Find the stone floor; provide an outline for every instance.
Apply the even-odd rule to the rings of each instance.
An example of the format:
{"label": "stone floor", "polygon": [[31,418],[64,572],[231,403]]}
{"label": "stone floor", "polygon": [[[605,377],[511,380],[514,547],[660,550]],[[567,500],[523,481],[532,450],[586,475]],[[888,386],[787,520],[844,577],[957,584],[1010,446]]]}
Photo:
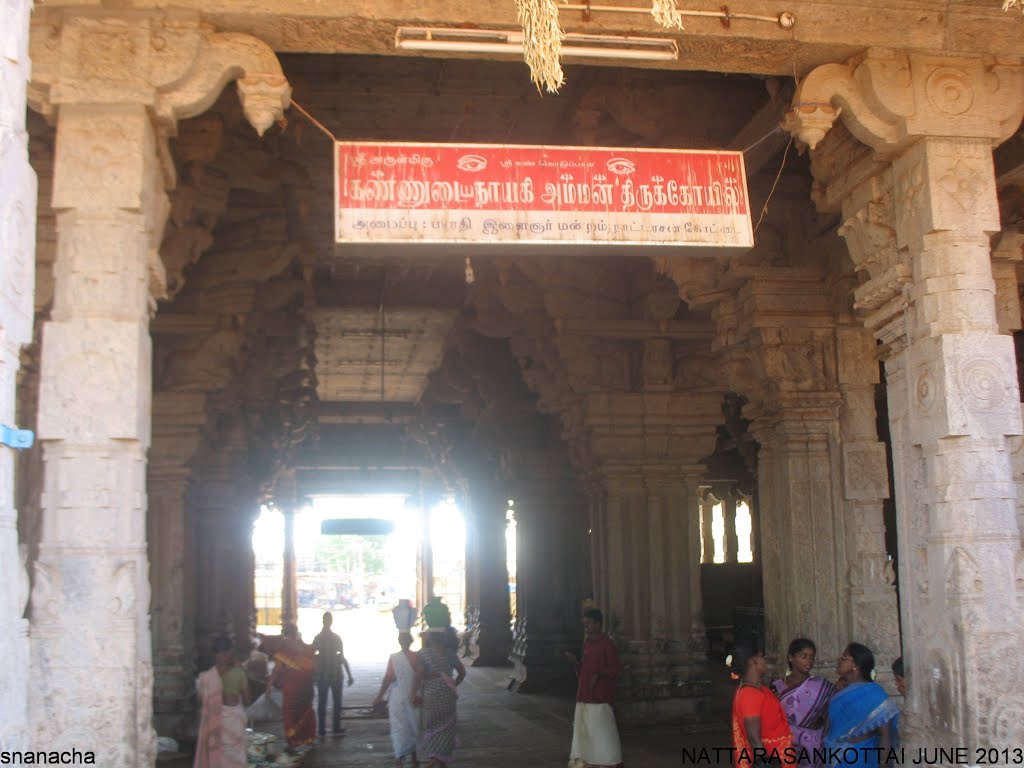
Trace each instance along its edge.
{"label": "stone floor", "polygon": [[[568,758],[574,704],[570,697],[540,696],[508,692],[508,669],[470,668],[460,691],[458,716],[460,746],[455,755],[455,765],[465,768],[565,768]],[[354,685],[344,691],[343,735],[329,734],[307,757],[303,768],[391,768],[394,764],[386,718],[370,717],[369,707],[383,677],[384,664],[353,664]],[[621,728],[625,768],[675,768],[693,764],[683,758],[683,748],[729,746],[728,714],[733,686],[724,673],[716,680],[712,714],[704,725],[682,724]],[[189,768],[191,760],[160,760],[158,768]],[[260,723],[256,730],[281,734],[280,723]]]}
{"label": "stone floor", "polygon": [[[459,748],[456,753],[456,764],[473,768],[564,768],[568,760],[574,702],[569,698],[511,693],[507,690],[508,670],[470,668],[465,682],[460,688],[459,713]],[[357,666],[353,671],[357,684],[345,692],[344,735],[329,735],[304,763],[307,768],[385,768],[394,765],[386,719],[369,719],[365,708],[375,695],[383,670]],[[718,718],[716,705],[716,721],[701,727],[683,725],[636,727],[622,730],[624,762],[627,768],[677,768],[684,764],[681,751],[684,746],[728,746],[730,742],[725,711]]]}

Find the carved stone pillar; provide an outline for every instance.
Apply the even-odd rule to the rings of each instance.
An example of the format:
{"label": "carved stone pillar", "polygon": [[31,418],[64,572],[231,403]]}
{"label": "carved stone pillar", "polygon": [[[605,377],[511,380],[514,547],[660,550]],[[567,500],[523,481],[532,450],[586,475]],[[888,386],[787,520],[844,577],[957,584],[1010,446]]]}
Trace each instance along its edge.
{"label": "carved stone pillar", "polygon": [[520,634],[516,638],[512,656],[521,679],[519,690],[525,692],[559,690],[563,692],[574,690],[571,667],[565,662],[563,651],[574,646],[582,630],[580,620],[584,586],[584,564],[579,556],[586,530],[585,500],[564,459],[547,461],[543,453],[531,457],[514,492],[517,527],[517,626]]}
{"label": "carved stone pillar", "polygon": [[150,443],[151,347],[148,325],[154,298],[163,294],[162,266],[156,257],[169,205],[164,191],[175,182],[165,140],[177,119],[198,114],[216,98],[225,83],[239,75],[247,115],[264,131],[288,103],[288,87],[271,50],[251,37],[213,34],[194,17],[175,17],[169,24],[158,14],[123,18],[41,12],[32,19],[33,79],[28,97],[31,105],[58,122],[52,205],[57,214],[56,283],[51,318],[44,327],[38,427],[44,455],[43,527],[32,600],[31,718],[35,742],[57,750],[96,744],[97,762],[117,768],[152,764],[156,754],[152,726],[152,679],[149,612],[150,589],[146,537],[146,452]]}
{"label": "carved stone pillar", "polygon": [[157,154],[158,136],[143,105],[64,104],[60,107],[54,189],[58,231],[55,296],[51,320],[44,325],[39,420],[44,459],[44,526],[33,594],[33,717],[39,741],[63,748],[92,742],[90,734],[107,733],[98,761],[120,767],[153,761],[148,563],[145,534],[146,452],[150,441],[151,349],[149,334],[149,268],[166,216],[165,180]]}
{"label": "carved stone pillar", "polygon": [[[0,180],[0,241],[3,245],[0,261],[0,424],[15,427],[16,386],[21,347],[32,341],[35,257],[34,232],[36,213],[36,176],[29,164],[25,123],[25,89],[30,71],[28,52],[28,23],[31,4],[28,0],[17,0],[6,7],[0,37],[0,81],[5,85],[0,90]],[[28,686],[29,674],[28,621],[23,617],[28,596],[28,580],[19,543],[14,493],[15,449],[0,445],[0,636],[4,636],[8,657],[0,676],[0,752],[28,747]]]}
{"label": "carved stone pillar", "polygon": [[147,530],[152,588],[152,618],[154,677],[154,715],[158,733],[173,735],[181,717],[190,711],[193,690],[192,643],[185,633],[186,599],[186,573],[191,569],[186,562],[186,553],[190,551],[189,528],[186,523],[186,496],[191,470],[185,464],[193,455],[200,441],[200,428],[205,420],[205,398],[202,394],[161,392],[154,395],[153,416],[153,440],[147,469],[148,509]]}
{"label": "carved stone pillar", "polygon": [[478,613],[477,655],[473,666],[508,666],[512,640],[510,626],[510,610],[505,536],[507,500],[501,488],[490,474],[482,469],[469,479],[468,483],[473,535],[470,544],[476,566],[475,590]]}
{"label": "carved stone pillar", "polygon": [[[798,136],[815,146],[836,119],[840,105],[845,128],[892,164],[885,167],[872,158],[832,164],[833,172],[823,172],[827,203],[841,201],[851,257],[868,278],[854,293],[867,325],[884,344],[899,531],[899,569],[904,653],[909,685],[906,724],[908,746],[992,746],[1024,739],[1024,695],[1014,683],[1020,674],[986,660],[1014,658],[1024,624],[1020,601],[1022,558],[1007,437],[1022,434],[1013,340],[998,333],[989,237],[1000,228],[991,149],[1018,128],[1024,108],[1022,68],[979,58],[943,58],[871,50],[861,61],[817,69],[801,84],[792,118]],[[804,120],[799,104],[816,104],[817,127]]]}
{"label": "carved stone pillar", "polygon": [[700,578],[700,516],[698,491],[702,457],[713,451],[716,425],[722,417],[718,392],[681,393],[664,390],[639,393],[593,395],[588,398],[585,424],[588,453],[595,462],[591,509],[592,567],[594,592],[605,615],[606,628],[620,645],[625,669],[617,690],[617,711],[624,720],[670,719],[702,711],[708,700],[708,685],[701,671],[706,656]]}
{"label": "carved stone pillar", "polygon": [[[590,475],[587,480],[586,489],[589,512],[589,523],[588,534],[590,551],[592,599],[596,606],[610,606],[610,580],[608,570],[602,566],[608,558],[608,538],[607,493],[599,476]],[[608,624],[606,629],[610,628],[610,617],[605,617]]]}
{"label": "carved stone pillar", "polygon": [[847,563],[846,584],[849,594],[847,605],[850,636],[871,647],[877,657],[879,681],[891,680],[891,661],[900,656],[895,577],[886,549],[882,501],[890,496],[885,444],[878,441],[875,388],[879,380],[874,338],[864,328],[839,328],[837,332],[838,381],[843,403],[840,413],[840,424],[845,541]]}
{"label": "carved stone pillar", "polygon": [[195,564],[196,640],[202,661],[207,661],[211,641],[218,635],[229,635],[239,642],[247,641],[254,622],[254,565],[252,549],[252,526],[259,512],[258,496],[253,480],[246,475],[247,445],[246,430],[240,418],[225,421],[220,436],[208,438],[215,441],[209,458],[194,477],[189,498],[195,550],[189,561]]}
{"label": "carved stone pillar", "polygon": [[714,563],[715,548],[713,531],[714,509],[715,504],[719,503],[718,498],[710,494],[710,489],[706,488],[701,491],[700,512],[701,517],[700,524],[702,536],[702,547],[703,555],[701,559],[703,563]]}
{"label": "carved stone pillar", "polygon": [[593,562],[594,574],[601,573],[610,587],[607,606],[599,604],[605,611],[607,628],[621,645],[625,669],[617,694],[617,707],[623,720],[663,719],[698,713],[706,703],[708,689],[700,671],[706,656],[700,576],[700,519],[697,474],[685,475],[682,467],[607,467],[605,479],[606,502],[602,538],[609,542],[604,559]]}
{"label": "carved stone pillar", "polygon": [[816,410],[791,403],[777,409],[776,416],[754,420],[751,431],[760,443],[758,481],[764,595],[766,648],[775,663],[784,664],[785,648],[793,637],[813,637],[822,660],[834,659],[850,638],[841,599],[844,591],[839,576],[845,569],[845,552],[838,546],[836,532],[844,527],[838,475],[839,461],[838,402],[825,399]]}
{"label": "carved stone pillar", "polygon": [[835,542],[844,524],[839,484],[839,431],[837,422],[840,403],[834,363],[834,331],[828,327],[832,310],[818,300],[792,304],[801,307],[807,327],[797,327],[792,316],[784,326],[772,312],[761,313],[758,308],[772,296],[797,296],[820,289],[821,276],[780,271],[745,286],[751,297],[734,308],[738,313],[750,313],[737,320],[722,318],[749,328],[743,343],[730,346],[726,354],[745,361],[755,373],[734,382],[737,391],[750,399],[743,416],[754,419],[749,432],[760,444],[757,473],[759,521],[765,628],[764,644],[773,666],[784,667],[786,646],[794,636],[812,637],[823,660],[834,659],[849,637],[843,618],[841,573],[845,570],[845,553]]}
{"label": "carved stone pillar", "polygon": [[253,520],[258,509],[256,495],[229,481],[206,478],[199,489],[197,504],[196,548],[198,573],[197,582],[197,642],[204,658],[212,639],[218,635],[228,635],[244,646],[248,639],[253,623],[254,596],[251,536]]}

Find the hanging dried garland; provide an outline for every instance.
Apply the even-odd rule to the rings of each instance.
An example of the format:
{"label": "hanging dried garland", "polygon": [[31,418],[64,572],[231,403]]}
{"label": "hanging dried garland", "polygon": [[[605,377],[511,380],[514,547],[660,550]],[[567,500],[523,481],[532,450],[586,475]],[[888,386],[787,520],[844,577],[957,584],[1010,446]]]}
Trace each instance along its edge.
{"label": "hanging dried garland", "polygon": [[560,27],[558,4],[557,0],[516,0],[519,21],[522,25],[524,34],[524,59],[531,72],[531,79],[539,89],[545,89],[550,93],[556,93],[564,82],[564,74],[560,65],[561,49],[564,32]]}
{"label": "hanging dried garland", "polygon": [[652,15],[659,24],[669,29],[673,29],[684,30],[681,19],[675,0],[653,0]]}
{"label": "hanging dried garland", "polygon": [[[518,15],[524,34],[524,59],[531,72],[531,79],[539,89],[555,94],[564,83],[564,74],[560,63],[562,44],[565,34],[560,25],[558,0],[516,0]],[[683,30],[681,17],[675,0],[652,0],[651,14],[658,23],[668,29]]]}

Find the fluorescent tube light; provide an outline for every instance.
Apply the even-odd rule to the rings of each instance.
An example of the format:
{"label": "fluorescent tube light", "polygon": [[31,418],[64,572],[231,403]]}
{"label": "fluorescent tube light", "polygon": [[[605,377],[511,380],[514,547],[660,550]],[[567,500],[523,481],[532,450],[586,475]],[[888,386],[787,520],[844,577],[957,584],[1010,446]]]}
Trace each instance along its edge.
{"label": "fluorescent tube light", "polygon": [[[442,28],[400,27],[396,32],[395,47],[402,50],[462,53],[507,54],[521,54],[523,50],[523,31],[514,31]],[[679,55],[678,45],[674,39],[568,33],[562,43],[562,57],[630,59],[656,61],[678,60]]]}

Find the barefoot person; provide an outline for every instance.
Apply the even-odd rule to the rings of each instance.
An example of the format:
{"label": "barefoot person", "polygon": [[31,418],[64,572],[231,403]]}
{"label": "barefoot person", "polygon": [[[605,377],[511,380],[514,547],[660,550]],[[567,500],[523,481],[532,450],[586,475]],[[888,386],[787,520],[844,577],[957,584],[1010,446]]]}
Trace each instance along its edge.
{"label": "barefoot person", "polygon": [[451,764],[456,745],[457,703],[457,687],[465,679],[466,671],[461,662],[449,647],[447,627],[431,627],[421,633],[422,650],[418,654],[411,702],[421,707],[419,740],[417,751],[420,758],[428,761],[427,768],[439,768]]}
{"label": "barefoot person", "polygon": [[246,724],[245,707],[248,703],[248,687],[245,674],[235,662],[232,641],[226,637],[218,637],[214,642],[215,664],[200,675],[197,681],[197,692],[201,705],[201,717],[193,766],[197,768],[245,768],[247,762],[245,732]]}
{"label": "barefoot person", "polygon": [[736,759],[736,765],[740,768],[749,768],[753,765],[755,756],[762,756],[761,762],[765,761],[777,765],[783,762],[784,751],[792,745],[792,734],[780,703],[770,688],[762,684],[767,667],[763,650],[754,646],[735,646],[730,662],[733,677],[740,680],[733,702],[732,713],[732,728]]}
{"label": "barefoot person", "polygon": [[576,667],[578,682],[570,760],[570,765],[580,765],[592,768],[619,766],[622,761],[620,740],[612,706],[617,678],[622,666],[614,642],[603,631],[603,614],[598,608],[584,611],[583,620],[585,638],[581,661],[572,653],[564,654]]}
{"label": "barefoot person", "polygon": [[[796,638],[789,645],[788,652],[789,674],[773,682],[771,687],[780,700],[793,735],[793,745],[799,752],[801,765],[816,766],[821,764],[814,759],[816,750],[820,753],[828,704],[836,689],[835,685],[826,679],[811,674],[816,661],[816,648],[814,642],[806,638]],[[802,759],[806,754],[807,760]]]}
{"label": "barefoot person", "polygon": [[391,738],[397,766],[405,766],[405,758],[410,757],[412,766],[418,766],[416,747],[419,734],[419,713],[412,703],[413,690],[418,654],[410,649],[413,639],[409,632],[401,632],[398,637],[401,650],[392,654],[389,658],[387,669],[378,694],[374,701],[374,706],[381,703],[389,688],[391,689],[387,702]]}
{"label": "barefoot person", "polygon": [[[830,701],[828,711],[828,724],[823,743],[826,749],[839,750],[843,756],[842,765],[846,768],[878,766],[880,749],[883,755],[892,747],[892,726],[899,715],[899,710],[886,691],[873,681],[875,661],[871,650],[860,643],[850,643],[838,658],[836,672],[845,685]],[[858,755],[856,759],[847,758],[847,754]]]}
{"label": "barefoot person", "polygon": [[332,732],[338,734],[342,732],[341,719],[343,695],[342,678],[342,668],[346,673],[348,686],[353,685],[354,681],[348,662],[344,655],[343,643],[339,635],[332,631],[333,617],[330,612],[324,612],[322,620],[323,629],[313,640],[312,646],[316,654],[315,661],[315,682],[317,694],[317,714],[319,733],[322,738],[326,732],[326,715],[328,692],[332,699]]}

